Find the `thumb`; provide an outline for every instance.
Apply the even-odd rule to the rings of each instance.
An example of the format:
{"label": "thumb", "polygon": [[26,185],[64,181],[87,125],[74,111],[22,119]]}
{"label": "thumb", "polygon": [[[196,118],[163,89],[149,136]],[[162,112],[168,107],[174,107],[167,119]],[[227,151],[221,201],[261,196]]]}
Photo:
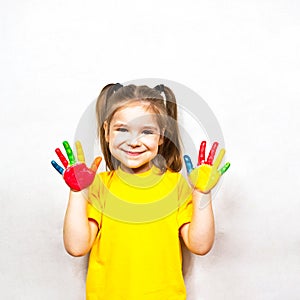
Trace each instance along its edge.
{"label": "thumb", "polygon": [[191,159],[188,155],[184,155],[184,160],[186,167],[187,173],[190,174],[190,173],[193,169],[193,165]]}
{"label": "thumb", "polygon": [[102,160],[103,159],[99,156],[95,158],[91,166],[91,170],[95,172],[95,174]]}

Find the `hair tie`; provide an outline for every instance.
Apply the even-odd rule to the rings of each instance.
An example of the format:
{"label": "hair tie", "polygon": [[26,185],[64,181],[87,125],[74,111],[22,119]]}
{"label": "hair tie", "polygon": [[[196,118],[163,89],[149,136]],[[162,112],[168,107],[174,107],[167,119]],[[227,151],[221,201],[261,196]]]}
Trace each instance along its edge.
{"label": "hair tie", "polygon": [[115,92],[122,87],[123,87],[123,85],[119,83],[116,83],[112,88],[112,92]]}
{"label": "hair tie", "polygon": [[109,99],[116,91],[122,87],[124,86],[119,83],[115,83],[117,84],[112,85],[108,91],[107,94],[107,99]]}
{"label": "hair tie", "polygon": [[154,87],[154,89],[158,91],[159,91],[159,93],[165,92],[164,91],[164,85],[162,84],[160,84]]}

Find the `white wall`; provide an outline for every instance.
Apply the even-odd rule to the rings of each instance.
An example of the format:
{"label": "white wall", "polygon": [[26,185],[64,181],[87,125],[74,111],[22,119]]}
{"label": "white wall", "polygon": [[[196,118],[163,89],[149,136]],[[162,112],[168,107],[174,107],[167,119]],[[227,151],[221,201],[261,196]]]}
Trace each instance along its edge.
{"label": "white wall", "polygon": [[226,144],[228,158],[232,165],[214,202],[217,232],[215,246],[205,257],[186,256],[185,273],[190,300],[211,299],[299,299],[300,287],[300,228],[299,224],[300,202],[297,188],[300,184],[299,98],[300,56],[300,3],[294,0],[214,1],[151,1],[144,3],[140,1],[65,1],[1,0],[0,5],[0,19],[1,51],[0,62],[1,136],[0,283],[0,299],[84,299],[84,282],[86,259],[73,258],[67,255],[62,245],[62,227],[68,192],[65,186],[52,169],[50,161],[55,158],[54,150],[65,139],[72,140],[80,117],[105,84],[111,82],[124,82],[132,79],[154,77],[177,81],[191,88],[207,101],[221,124]]}

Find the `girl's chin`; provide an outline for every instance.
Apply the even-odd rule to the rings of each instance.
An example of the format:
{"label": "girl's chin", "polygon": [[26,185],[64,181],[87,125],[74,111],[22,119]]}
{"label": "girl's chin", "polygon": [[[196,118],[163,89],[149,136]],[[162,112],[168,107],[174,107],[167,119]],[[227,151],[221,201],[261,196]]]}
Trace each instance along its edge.
{"label": "girl's chin", "polygon": [[148,163],[144,165],[133,165],[135,164],[126,165],[122,164],[121,167],[122,170],[126,172],[131,173],[137,174],[145,172],[149,170],[150,168],[150,164]]}

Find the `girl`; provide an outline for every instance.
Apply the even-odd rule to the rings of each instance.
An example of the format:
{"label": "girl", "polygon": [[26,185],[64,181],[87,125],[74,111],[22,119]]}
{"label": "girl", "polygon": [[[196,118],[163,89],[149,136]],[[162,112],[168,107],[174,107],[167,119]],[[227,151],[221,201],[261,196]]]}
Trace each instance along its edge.
{"label": "girl", "polygon": [[187,298],[182,272],[182,261],[180,238],[191,252],[202,256],[211,249],[214,239],[214,221],[210,191],[217,183],[220,177],[229,167],[228,162],[222,169],[218,170],[225,151],[221,150],[214,165],[213,161],[218,143],[214,143],[206,161],[205,157],[205,141],[200,146],[198,166],[194,170],[189,157],[184,157],[192,188],[179,172],[182,167],[182,157],[177,119],[177,106],[174,94],[168,87],[161,85],[151,88],[144,86],[109,84],[103,88],[98,98],[96,106],[100,143],[108,171],[96,174],[101,158],[96,158],[90,169],[85,165],[83,152],[80,143],[76,143],[78,163],[77,164],[68,142],[63,142],[70,162],[68,162],[59,149],[55,149],[66,170],[52,161],[53,166],[60,172],[71,189],[64,224],[64,242],[67,252],[74,256],[81,256],[90,253],[86,285],[86,300],[99,300],[182,300]]}

